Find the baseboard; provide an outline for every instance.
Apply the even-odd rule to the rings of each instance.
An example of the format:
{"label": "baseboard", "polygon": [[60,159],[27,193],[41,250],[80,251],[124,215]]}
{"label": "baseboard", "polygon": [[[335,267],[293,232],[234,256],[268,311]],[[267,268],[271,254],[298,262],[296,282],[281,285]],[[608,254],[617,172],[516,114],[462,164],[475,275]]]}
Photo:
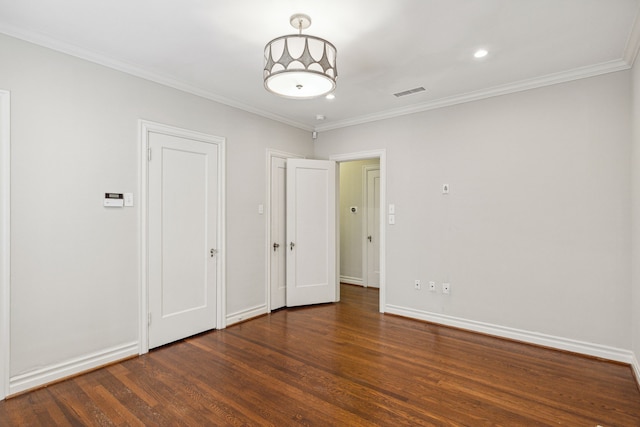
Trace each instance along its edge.
{"label": "baseboard", "polygon": [[226,320],[226,325],[229,326],[236,323],[255,317],[262,315],[267,313],[267,308],[265,304],[257,306],[237,312],[227,315]]}
{"label": "baseboard", "polygon": [[[514,340],[581,354],[629,364],[635,359],[632,351],[602,345],[528,331],[460,318],[387,304],[384,312],[427,321],[443,325],[450,326]],[[640,372],[637,363],[633,366],[637,377]]]}
{"label": "baseboard", "polygon": [[341,275],[340,278],[340,282],[343,283],[363,286],[363,280],[364,279],[355,277],[349,276],[345,276]]}
{"label": "baseboard", "polygon": [[11,377],[9,383],[9,396],[51,383],[84,372],[139,354],[139,342],[134,342],[126,344],[117,346],[64,362]]}

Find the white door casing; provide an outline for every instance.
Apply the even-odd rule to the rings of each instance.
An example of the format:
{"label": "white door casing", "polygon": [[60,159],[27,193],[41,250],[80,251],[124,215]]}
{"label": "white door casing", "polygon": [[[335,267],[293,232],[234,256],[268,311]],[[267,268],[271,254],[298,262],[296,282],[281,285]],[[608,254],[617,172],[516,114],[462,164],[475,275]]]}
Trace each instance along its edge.
{"label": "white door casing", "polygon": [[287,242],[286,250],[287,276],[286,301],[288,307],[338,301],[337,261],[336,241],[337,235],[336,222],[336,171],[335,162],[324,160],[290,159],[287,162],[287,200],[286,204]]}
{"label": "white door casing", "polygon": [[10,164],[10,95],[8,91],[0,90],[0,400],[4,399],[9,393],[10,367],[10,249]]}
{"label": "white door casing", "polygon": [[157,346],[216,327],[224,329],[224,236],[224,138],[204,134],[151,122],[141,121],[142,174],[141,185],[141,308],[140,353]]}
{"label": "white door casing", "polygon": [[277,157],[272,157],[271,162],[271,176],[270,209],[271,214],[270,223],[270,248],[269,252],[270,272],[270,311],[286,306],[286,249],[287,245],[286,238],[286,159]]}
{"label": "white door casing", "polygon": [[366,192],[364,194],[365,198],[366,214],[365,222],[367,239],[365,240],[366,250],[363,257],[366,265],[364,269],[366,286],[379,287],[380,277],[380,249],[379,245],[380,227],[380,172],[378,168],[374,168],[364,167]]}

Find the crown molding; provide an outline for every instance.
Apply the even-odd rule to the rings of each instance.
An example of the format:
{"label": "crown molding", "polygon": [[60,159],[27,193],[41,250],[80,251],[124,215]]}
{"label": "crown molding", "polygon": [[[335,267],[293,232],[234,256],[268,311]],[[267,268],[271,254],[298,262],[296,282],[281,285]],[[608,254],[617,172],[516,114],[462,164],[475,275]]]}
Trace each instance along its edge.
{"label": "crown molding", "polygon": [[320,126],[316,126],[315,131],[325,131],[357,125],[426,111],[484,99],[538,88],[571,81],[628,69],[632,67],[625,60],[616,60],[598,64],[574,69],[563,72],[551,74],[544,76],[472,92],[434,100],[423,103],[373,114],[365,115],[346,120],[329,123]]}
{"label": "crown molding", "polygon": [[40,33],[28,31],[0,24],[0,33],[101,65],[172,88],[204,98],[215,102],[307,131],[326,131],[393,118],[479,100],[528,90],[624,70],[631,68],[640,49],[640,10],[639,10],[625,47],[623,58],[598,64],[578,68],[481,90],[439,99],[409,106],[361,116],[317,126],[312,126],[221,96],[209,91],[190,85],[172,77],[147,71],[128,63],[110,58],[65,42],[58,41]]}
{"label": "crown molding", "polygon": [[147,71],[128,63],[110,58],[69,43],[59,41],[37,32],[27,31],[4,25],[0,25],[0,33],[37,45],[44,47],[85,60],[150,81],[188,93],[225,105],[289,125],[303,130],[312,131],[313,127],[267,111],[221,96],[209,91],[190,85],[172,77]]}

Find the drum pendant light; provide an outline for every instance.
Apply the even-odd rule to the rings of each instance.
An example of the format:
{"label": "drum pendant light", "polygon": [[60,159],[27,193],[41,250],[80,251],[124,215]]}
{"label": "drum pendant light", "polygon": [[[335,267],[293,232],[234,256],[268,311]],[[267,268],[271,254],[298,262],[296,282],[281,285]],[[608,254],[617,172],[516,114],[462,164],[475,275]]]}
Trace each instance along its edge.
{"label": "drum pendant light", "polygon": [[321,38],[302,34],[302,30],[308,28],[311,24],[311,18],[303,14],[296,14],[290,17],[291,26],[299,30],[298,34],[282,36],[271,40],[264,48],[264,85],[267,90],[282,97],[294,99],[308,99],[320,97],[335,90],[337,77],[336,58],[337,51],[333,44]]}

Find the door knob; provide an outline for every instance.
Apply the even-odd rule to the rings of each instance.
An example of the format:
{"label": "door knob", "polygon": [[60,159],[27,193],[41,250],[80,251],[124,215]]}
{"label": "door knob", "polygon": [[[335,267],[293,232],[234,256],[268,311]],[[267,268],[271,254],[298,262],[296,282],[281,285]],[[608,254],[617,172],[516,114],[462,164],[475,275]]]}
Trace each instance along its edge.
{"label": "door knob", "polygon": [[370,234],[367,238],[369,241],[370,242],[372,242],[372,237]]}
{"label": "door knob", "polygon": [[290,243],[290,250],[293,250],[293,248],[295,245],[295,243],[291,242]]}
{"label": "door knob", "polygon": [[214,257],[217,253],[217,250],[212,248],[211,250],[210,248],[210,257]]}
{"label": "door knob", "polygon": [[278,249],[280,245],[277,243],[273,243],[273,245],[274,253],[277,249],[277,247]]}

